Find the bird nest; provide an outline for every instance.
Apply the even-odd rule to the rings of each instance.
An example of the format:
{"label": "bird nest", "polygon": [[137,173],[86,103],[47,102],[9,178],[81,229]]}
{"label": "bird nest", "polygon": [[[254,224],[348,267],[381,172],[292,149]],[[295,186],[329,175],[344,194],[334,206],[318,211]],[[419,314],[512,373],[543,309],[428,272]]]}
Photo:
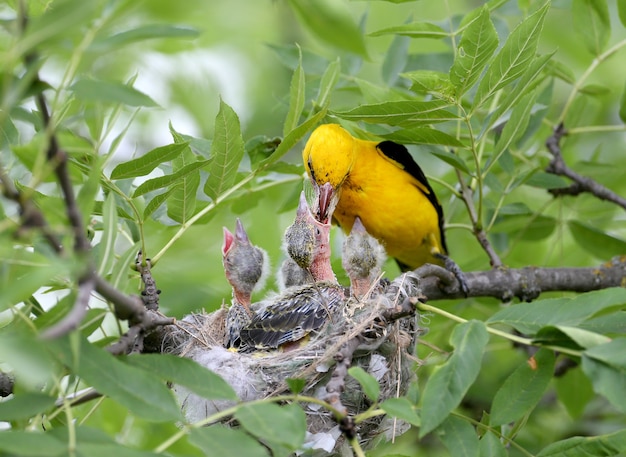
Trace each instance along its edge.
{"label": "bird nest", "polygon": [[[359,366],[376,379],[380,386],[379,401],[404,394],[415,375],[414,345],[419,331],[414,303],[420,296],[418,277],[406,272],[390,283],[383,284],[365,300],[346,299],[324,326],[296,345],[272,351],[238,352],[224,348],[226,309],[222,308],[212,313],[193,314],[184,318],[165,341],[165,351],[189,358],[218,374],[234,389],[241,401],[250,401],[287,393],[289,389],[286,380],[296,378],[305,380],[305,387],[301,393],[327,402],[352,417],[367,410],[372,404],[360,384],[346,373],[350,366]],[[316,403],[303,405],[307,420],[307,433],[304,448],[315,454],[342,454],[347,446],[340,427],[330,411]],[[196,422],[235,405],[232,401],[207,400],[180,386],[174,387],[187,421]],[[378,416],[359,423],[353,431],[363,445],[367,445],[376,437],[382,435],[389,437],[403,433],[409,427]]]}

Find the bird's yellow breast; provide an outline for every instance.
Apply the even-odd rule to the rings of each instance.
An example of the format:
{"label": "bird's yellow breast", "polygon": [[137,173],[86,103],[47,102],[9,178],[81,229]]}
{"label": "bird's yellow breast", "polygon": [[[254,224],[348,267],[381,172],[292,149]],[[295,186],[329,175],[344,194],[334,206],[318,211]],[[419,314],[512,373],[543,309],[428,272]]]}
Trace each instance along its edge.
{"label": "bird's yellow breast", "polygon": [[352,170],[342,187],[341,196],[334,214],[336,219],[345,231],[350,230],[356,216],[359,216],[370,234],[382,241],[388,254],[413,268],[428,262],[437,263],[431,253],[432,248],[442,252],[437,211],[424,194],[421,184],[414,178],[380,153],[376,148],[376,143],[356,140],[359,144],[358,157]]}

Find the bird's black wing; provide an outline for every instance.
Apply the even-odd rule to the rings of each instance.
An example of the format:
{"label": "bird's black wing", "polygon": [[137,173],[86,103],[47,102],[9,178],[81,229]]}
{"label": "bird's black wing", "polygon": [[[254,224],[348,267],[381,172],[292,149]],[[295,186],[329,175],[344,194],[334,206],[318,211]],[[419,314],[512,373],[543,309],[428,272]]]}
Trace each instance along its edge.
{"label": "bird's black wing", "polygon": [[310,332],[320,329],[345,298],[342,288],[338,285],[325,285],[318,283],[298,288],[276,298],[274,302],[254,317],[240,332],[240,338],[245,345],[259,349],[271,349],[279,347],[283,344],[300,340]]}
{"label": "bird's black wing", "polygon": [[[377,149],[390,159],[397,163],[408,173],[416,179],[426,188],[428,192],[424,194],[436,210],[438,217],[438,222],[442,246],[444,251],[442,254],[448,254],[443,228],[444,224],[444,217],[443,210],[434,191],[430,185],[423,171],[415,161],[405,146],[388,140],[377,144]],[[402,269],[402,264],[399,264]]]}

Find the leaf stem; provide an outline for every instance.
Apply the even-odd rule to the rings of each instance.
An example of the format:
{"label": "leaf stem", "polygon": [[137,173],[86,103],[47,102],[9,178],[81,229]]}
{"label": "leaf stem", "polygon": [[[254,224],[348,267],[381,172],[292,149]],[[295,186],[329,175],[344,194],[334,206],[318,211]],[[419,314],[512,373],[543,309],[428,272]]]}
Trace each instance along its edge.
{"label": "leaf stem", "polygon": [[[488,332],[494,335],[502,337],[519,344],[527,346],[538,346],[543,347],[576,357],[581,357],[582,355],[581,351],[574,350],[559,346],[538,344],[531,339],[515,335],[487,326],[486,327]],[[468,320],[431,305],[418,302],[417,308],[422,311],[429,311],[460,323],[468,322]]]}
{"label": "leaf stem", "polygon": [[557,122],[554,123],[557,125],[563,123],[565,118],[569,111],[573,103],[576,96],[586,80],[597,67],[607,59],[626,45],[626,38],[613,46],[606,51],[595,58],[587,69],[575,83],[571,91]]}

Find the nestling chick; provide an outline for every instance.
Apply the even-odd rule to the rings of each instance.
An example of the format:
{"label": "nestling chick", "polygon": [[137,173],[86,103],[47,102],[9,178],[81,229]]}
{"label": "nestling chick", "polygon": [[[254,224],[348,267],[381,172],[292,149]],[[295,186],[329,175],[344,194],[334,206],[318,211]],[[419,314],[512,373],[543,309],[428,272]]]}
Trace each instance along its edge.
{"label": "nestling chick", "polygon": [[[281,267],[280,273],[284,286],[300,285],[323,280],[332,281],[336,280],[330,264],[330,229],[329,216],[323,222],[313,215],[308,205],[304,192],[302,192],[300,198],[295,221],[285,232],[284,243],[284,248],[292,260],[286,260]],[[315,204],[316,208],[323,206],[324,212],[328,212],[327,204],[320,190],[316,188]]]}
{"label": "nestling chick", "polygon": [[286,249],[299,268],[308,269],[315,283],[288,289],[269,303],[265,303],[263,308],[241,331],[241,340],[245,345],[259,349],[276,348],[286,343],[298,341],[312,331],[319,330],[345,301],[345,296],[342,287],[338,285],[330,263],[330,227],[329,200],[321,187],[316,187],[315,201],[316,217],[310,211],[306,199],[302,192],[295,223],[288,229],[285,237]]}
{"label": "nestling chick", "polygon": [[382,244],[372,236],[368,234],[358,215],[355,220],[350,233],[344,242],[342,249],[342,266],[347,273],[351,284],[351,295],[359,300],[366,298],[381,273],[382,266],[386,259],[386,253]]}
{"label": "nestling chick", "polygon": [[294,223],[287,228],[284,237],[284,249],[288,254],[279,271],[279,280],[281,283],[282,289],[297,285],[302,285],[313,282],[313,277],[310,271],[311,264],[313,263],[316,240],[315,237],[315,227],[310,216],[310,211],[303,192],[302,191]]}
{"label": "nestling chick", "polygon": [[241,328],[249,323],[254,314],[250,307],[251,303],[251,294],[254,288],[263,282],[267,267],[267,255],[265,251],[258,247],[251,244],[240,220],[238,218],[234,236],[228,229],[224,228],[224,243],[222,248],[223,264],[226,277],[232,288],[233,295],[232,304],[228,311],[226,321],[226,347],[235,347],[239,345],[239,336]]}

